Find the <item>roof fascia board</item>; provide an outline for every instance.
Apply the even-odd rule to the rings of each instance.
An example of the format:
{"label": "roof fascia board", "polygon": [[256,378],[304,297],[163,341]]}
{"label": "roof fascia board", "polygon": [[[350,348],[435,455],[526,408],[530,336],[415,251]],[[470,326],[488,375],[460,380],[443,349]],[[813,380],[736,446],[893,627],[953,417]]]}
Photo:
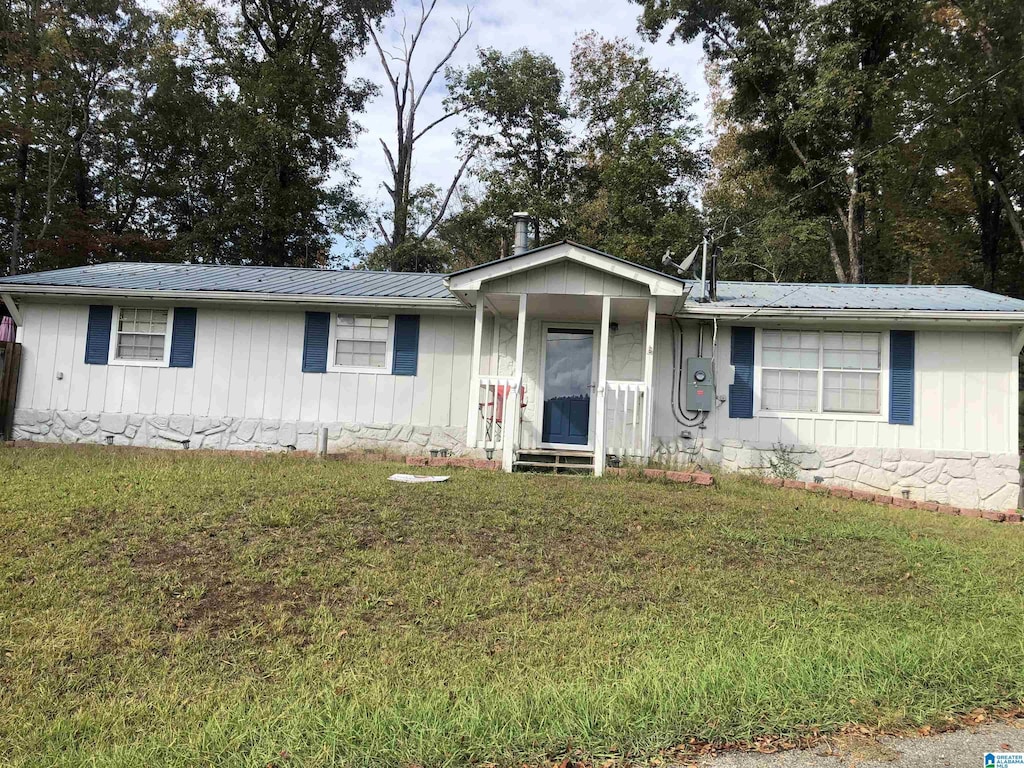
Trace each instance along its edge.
{"label": "roof fascia board", "polygon": [[732,320],[753,318],[764,319],[860,319],[876,321],[893,320],[920,320],[955,322],[969,321],[1018,324],[1024,322],[1024,312],[952,310],[902,310],[880,309],[836,309],[732,307],[695,306],[688,303],[683,309],[682,316],[706,316]]}
{"label": "roof fascia board", "polygon": [[465,307],[455,298],[344,296],[329,296],[310,294],[276,294],[251,292],[111,289],[71,286],[17,285],[11,284],[10,295],[26,296],[81,297],[92,297],[108,299],[125,298],[139,298],[209,302],[269,303],[310,305],[369,306],[450,309],[460,310]]}
{"label": "roof fascia board", "polygon": [[685,283],[667,277],[663,279],[651,271],[616,260],[598,253],[585,250],[568,243],[564,243],[484,265],[472,270],[453,274],[448,277],[446,283],[451,291],[480,291],[484,282],[546,265],[565,259],[647,286],[654,295],[682,296],[686,290]]}

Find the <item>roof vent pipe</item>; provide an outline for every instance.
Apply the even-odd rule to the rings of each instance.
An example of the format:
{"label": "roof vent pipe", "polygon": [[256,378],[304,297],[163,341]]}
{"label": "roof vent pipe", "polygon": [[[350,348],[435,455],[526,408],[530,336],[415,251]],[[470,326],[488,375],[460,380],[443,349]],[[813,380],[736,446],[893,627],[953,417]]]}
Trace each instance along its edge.
{"label": "roof vent pipe", "polygon": [[530,222],[531,218],[528,212],[517,212],[513,214],[514,234],[514,238],[513,255],[519,255],[529,250],[529,236]]}

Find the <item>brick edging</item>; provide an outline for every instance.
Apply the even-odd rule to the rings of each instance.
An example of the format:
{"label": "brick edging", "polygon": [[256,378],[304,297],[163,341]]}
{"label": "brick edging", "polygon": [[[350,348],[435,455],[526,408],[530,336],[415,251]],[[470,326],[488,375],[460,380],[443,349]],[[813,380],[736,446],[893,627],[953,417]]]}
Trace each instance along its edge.
{"label": "brick edging", "polygon": [[925,501],[916,501],[884,494],[825,485],[818,483],[770,477],[762,477],[761,482],[772,487],[807,490],[839,498],[843,498],[884,505],[898,509],[913,509],[938,512],[943,514],[989,520],[995,522],[1022,523],[1022,512],[1016,509],[1002,511],[965,508]]}
{"label": "brick edging", "polygon": [[405,460],[406,464],[411,466],[456,467],[490,470],[499,470],[501,465],[498,460],[475,459],[467,457],[438,457],[408,456]]}
{"label": "brick edging", "polygon": [[[655,469],[642,469],[642,476],[653,479],[662,479],[677,483],[684,483],[705,486],[710,486],[714,484],[714,478],[711,474],[704,472],[689,472]],[[640,476],[640,471],[636,469],[620,467],[611,467],[604,470],[610,475],[627,476],[631,474]]]}

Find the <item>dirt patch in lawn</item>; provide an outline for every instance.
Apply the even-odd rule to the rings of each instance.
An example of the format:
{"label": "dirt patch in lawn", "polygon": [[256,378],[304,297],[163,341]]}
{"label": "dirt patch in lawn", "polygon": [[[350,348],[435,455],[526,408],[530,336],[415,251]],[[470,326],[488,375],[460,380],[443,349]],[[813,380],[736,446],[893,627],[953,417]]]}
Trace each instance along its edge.
{"label": "dirt patch in lawn", "polygon": [[171,632],[188,632],[202,630],[214,634],[229,632],[244,626],[255,624],[273,625],[286,634],[306,634],[300,631],[301,619],[320,604],[323,598],[321,592],[304,583],[284,585],[269,581],[248,580],[231,573],[224,565],[231,561],[228,547],[217,538],[208,534],[190,539],[168,542],[154,540],[130,559],[132,570],[143,580],[164,595],[165,613]]}

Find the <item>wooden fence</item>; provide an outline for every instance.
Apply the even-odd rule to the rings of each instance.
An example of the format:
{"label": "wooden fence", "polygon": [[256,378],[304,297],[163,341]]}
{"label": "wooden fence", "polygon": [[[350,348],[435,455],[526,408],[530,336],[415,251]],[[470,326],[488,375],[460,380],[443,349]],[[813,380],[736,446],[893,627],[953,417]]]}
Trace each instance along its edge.
{"label": "wooden fence", "polygon": [[14,412],[15,408],[22,351],[22,345],[12,341],[0,342],[0,432],[5,440],[12,440]]}

